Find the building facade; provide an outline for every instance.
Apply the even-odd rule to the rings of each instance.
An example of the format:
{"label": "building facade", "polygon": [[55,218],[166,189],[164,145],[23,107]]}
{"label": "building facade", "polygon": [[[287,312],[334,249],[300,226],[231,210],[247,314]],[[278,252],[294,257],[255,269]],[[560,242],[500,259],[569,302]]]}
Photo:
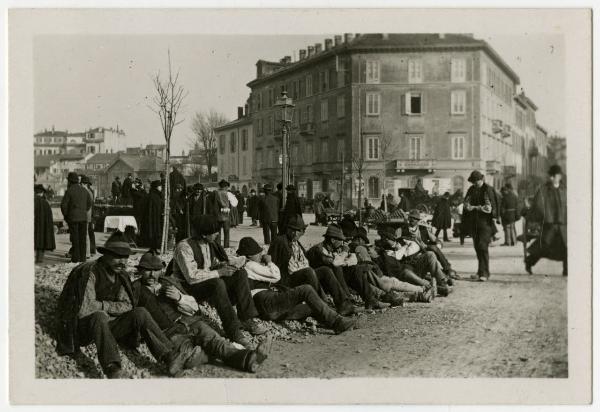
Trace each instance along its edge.
{"label": "building facade", "polygon": [[124,152],[126,149],[126,136],[123,130],[117,126],[116,129],[100,127],[94,129],[90,128],[84,132],[79,132],[71,133],[67,130],[63,131],[55,130],[54,126],[49,130],[47,129],[34,135],[34,155],[46,155],[72,153],[113,153]]}
{"label": "building facade", "polygon": [[243,112],[243,107],[238,108],[238,119],[216,128],[214,130],[217,137],[217,180],[224,179],[228,181],[243,193],[247,193],[251,189],[256,187],[256,183],[253,178],[254,170],[253,120]]}
{"label": "building facade", "polygon": [[432,195],[467,189],[467,176],[475,168],[486,174],[486,181],[496,187],[511,179],[521,179],[524,174],[523,149],[536,139],[535,107],[526,107],[527,116],[532,112],[533,128],[514,132],[516,124],[516,93],[519,77],[486,42],[468,35],[418,34],[348,34],[326,40],[299,52],[300,59],[294,63],[286,56],[278,62],[258,61],[256,78],[247,84],[251,88],[250,107],[255,139],[255,180],[267,182],[279,182],[281,174],[278,160],[281,153],[280,110],[273,104],[284,89],[295,103],[290,150],[292,173],[300,193],[309,198],[320,191],[342,193],[356,202],[359,188],[372,201],[387,192],[397,196],[399,190],[413,188],[419,180]]}

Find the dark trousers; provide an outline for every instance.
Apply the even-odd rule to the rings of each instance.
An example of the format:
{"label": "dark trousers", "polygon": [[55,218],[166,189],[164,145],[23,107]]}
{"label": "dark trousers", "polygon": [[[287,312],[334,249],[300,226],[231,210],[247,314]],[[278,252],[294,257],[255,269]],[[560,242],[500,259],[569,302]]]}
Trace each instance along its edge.
{"label": "dark trousers", "polygon": [[221,239],[221,229],[223,233],[223,245],[224,249],[229,247],[231,222],[228,220],[225,221],[219,221],[219,227],[220,225],[219,234],[217,239],[217,243],[220,243]]}
{"label": "dark trousers", "polygon": [[349,294],[348,286],[356,291],[365,303],[370,303],[375,300],[370,282],[369,281],[368,272],[369,268],[365,265],[355,265],[357,266],[337,267],[333,267],[332,269],[338,279],[341,273],[347,293]]}
{"label": "dark trousers", "polygon": [[145,308],[136,307],[131,311],[123,314],[112,320],[105,312],[101,311],[96,312],[79,320],[78,331],[81,345],[86,345],[94,341],[97,349],[99,361],[104,371],[109,364],[114,363],[121,364],[117,341],[128,347],[133,348],[138,346],[140,336],[157,361],[161,361],[173,350],[173,346]]}
{"label": "dark trousers", "polygon": [[342,286],[333,271],[329,267],[323,266],[316,269],[310,268],[306,268],[295,272],[289,275],[287,280],[288,286],[293,287],[301,285],[310,285],[318,293],[321,298],[325,298],[328,292],[332,297],[335,305],[338,307],[348,300],[347,285]]}
{"label": "dark trousers", "polygon": [[[230,277],[214,278],[195,284],[187,286],[187,291],[199,301],[208,300],[216,309],[221,320],[226,334],[230,337],[234,337],[241,327],[240,320],[244,321],[258,316],[250,291],[246,270],[240,269]],[[237,305],[237,314],[233,307],[233,305]]]}
{"label": "dark trousers", "polygon": [[438,237],[439,233],[442,232],[443,232],[443,240],[445,241],[449,241],[449,239],[447,233],[447,229],[443,228],[445,229],[437,229],[435,236]]}
{"label": "dark trousers", "polygon": [[278,222],[261,222],[261,224],[263,232],[264,239],[264,243],[268,245],[275,236],[277,236],[278,224]]}
{"label": "dark trousers", "polygon": [[437,260],[441,263],[442,269],[445,273],[451,269],[451,265],[447,258],[446,259],[445,255],[440,248],[436,245],[427,245],[427,250],[433,252],[436,256]]}
{"label": "dark trousers", "polygon": [[96,252],[95,234],[94,229],[94,225],[92,222],[88,222],[88,234],[90,245],[90,255],[94,255]]}
{"label": "dark trousers", "polygon": [[483,224],[479,224],[472,233],[474,249],[475,249],[478,261],[478,268],[477,275],[480,277],[485,277],[489,278],[490,274],[489,267],[489,244],[493,235],[494,230],[489,225]]}
{"label": "dark trousers", "polygon": [[545,257],[555,260],[562,260],[563,264],[563,274],[567,275],[567,248],[565,239],[563,237],[563,232],[560,225],[546,224],[542,225],[541,237],[533,243],[529,250],[530,252],[526,259],[526,263],[533,267],[541,258]]}
{"label": "dark trousers", "polygon": [[88,227],[88,222],[84,221],[82,222],[70,222],[68,223],[70,235],[70,239],[72,244],[71,253],[71,262],[86,262],[86,242]]}
{"label": "dark trousers", "polygon": [[331,327],[338,317],[338,314],[325,303],[318,295],[311,285],[301,285],[285,291],[275,291],[267,290],[259,292],[254,295],[254,301],[257,309],[261,317],[266,320],[300,320],[312,315],[318,320]]}

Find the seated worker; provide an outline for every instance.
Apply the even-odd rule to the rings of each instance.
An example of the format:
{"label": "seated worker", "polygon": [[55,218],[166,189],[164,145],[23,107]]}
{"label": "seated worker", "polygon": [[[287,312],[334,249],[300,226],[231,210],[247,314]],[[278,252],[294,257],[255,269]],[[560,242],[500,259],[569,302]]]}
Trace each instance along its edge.
{"label": "seated worker", "polygon": [[198,309],[198,304],[194,298],[186,294],[180,282],[172,276],[163,276],[165,266],[158,256],[147,251],[141,258],[136,268],[139,279],[133,283],[133,288],[139,297],[139,305],[145,307],[159,326],[174,344],[181,344],[181,342],[190,342],[199,349],[200,354],[193,362],[186,366],[194,367],[221,359],[225,365],[240,370],[255,373],[263,362],[267,359],[273,340],[269,337],[254,350],[249,350],[236,343],[232,343],[221,336],[198,316],[194,316]]}
{"label": "seated worker", "polygon": [[191,346],[183,345],[177,350],[146,309],[138,306],[126,267],[128,258],[132,253],[131,248],[121,232],[117,231],[106,240],[104,247],[96,248],[102,256],[96,260],[78,265],[70,273],[58,300],[57,311],[58,330],[57,335],[57,351],[59,355],[72,355],[79,352],[79,347],[95,342],[98,353],[98,359],[105,374],[109,379],[127,378],[126,373],[122,371],[118,343],[133,349],[140,345],[140,336],[156,360],[167,365],[169,374],[174,376],[181,371],[189,360],[197,356],[197,351]]}
{"label": "seated worker", "polygon": [[[250,343],[241,332],[242,327],[252,334],[257,335],[265,333],[266,329],[252,320],[258,316],[250,291],[246,272],[241,267],[244,262],[228,257],[224,248],[216,240],[220,231],[219,221],[208,215],[202,215],[194,219],[193,227],[196,234],[178,243],[174,251],[173,258],[167,270],[167,275],[172,275],[182,283],[184,289],[198,301],[207,300],[216,308],[228,338],[249,348]],[[237,314],[233,307],[234,303],[237,308]]]}
{"label": "seated worker", "polygon": [[446,274],[448,283],[451,287],[453,284],[453,279],[460,279],[456,272],[451,267],[450,263],[441,249],[441,244],[438,239],[431,230],[431,226],[424,224],[419,211],[413,208],[408,215],[408,225],[403,230],[405,237],[414,241],[421,245],[426,250],[433,252],[440,263],[443,271]]}
{"label": "seated worker", "polygon": [[322,299],[326,299],[326,292],[331,294],[338,313],[343,316],[349,316],[357,311],[350,301],[347,286],[339,282],[331,268],[324,266],[314,268],[310,267],[304,247],[300,244],[299,239],[304,233],[306,226],[301,216],[294,216],[287,222],[286,233],[276,237],[270,245],[268,253],[272,258],[273,262],[279,267],[281,274],[281,283],[285,286],[293,287],[305,284],[312,286]]}
{"label": "seated worker", "polygon": [[382,309],[390,306],[390,304],[379,301],[373,292],[368,277],[368,268],[366,271],[364,266],[357,266],[356,255],[348,253],[343,244],[345,238],[340,227],[335,224],[329,225],[324,236],[324,241],[315,245],[309,249],[306,255],[309,261],[310,266],[315,268],[324,267],[330,268],[333,272],[341,285],[347,289],[347,285],[356,290],[365,303],[366,309]]}
{"label": "seated worker", "polygon": [[[385,255],[381,258],[375,249],[370,246],[370,241],[367,235],[367,230],[363,227],[359,227],[350,246],[350,250],[355,253],[358,261],[358,265],[365,265],[373,275],[369,278],[371,283],[378,288],[387,293],[381,297],[381,301],[393,303],[389,299],[395,300],[396,298],[393,292],[403,292],[408,297],[410,301],[421,302],[430,302],[433,297],[431,284],[427,281],[418,277],[416,274],[412,273],[408,266],[400,263],[393,257]],[[417,284],[415,284],[400,280],[399,278],[416,278]],[[386,270],[385,274],[376,262],[380,261]],[[400,274],[398,277],[386,275],[388,273],[395,273]],[[390,298],[386,297],[391,294]]]}
{"label": "seated worker", "polygon": [[251,237],[245,237],[240,240],[237,255],[246,257],[245,269],[248,275],[256,308],[263,319],[275,321],[284,320],[302,320],[311,315],[332,329],[337,334],[356,328],[356,321],[341,316],[327,305],[310,285],[302,285],[291,288],[281,287],[278,283],[280,279],[280,270],[272,261],[269,255],[265,254],[257,242]]}
{"label": "seated worker", "polygon": [[446,276],[442,269],[441,265],[434,252],[427,250],[424,244],[413,239],[412,235],[408,237],[403,236],[402,227],[397,227],[396,240],[400,244],[400,248],[396,250],[395,254],[397,259],[413,267],[415,272],[421,276],[425,276],[429,274],[436,279],[436,284],[437,294],[444,297],[449,295],[452,291],[452,287],[448,285]]}

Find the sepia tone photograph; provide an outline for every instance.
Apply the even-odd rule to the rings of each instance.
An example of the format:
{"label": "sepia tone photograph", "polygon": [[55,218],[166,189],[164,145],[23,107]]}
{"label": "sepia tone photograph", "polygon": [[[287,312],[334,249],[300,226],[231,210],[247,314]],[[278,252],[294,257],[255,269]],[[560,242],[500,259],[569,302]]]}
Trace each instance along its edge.
{"label": "sepia tone photograph", "polygon": [[[568,214],[583,182],[570,180],[573,147],[592,135],[568,133],[567,38],[562,30],[498,32],[480,26],[473,30],[388,31],[294,33],[43,33],[32,36],[30,77],[32,93],[28,147],[33,180],[32,223],[34,378],[38,380],[89,379],[185,379],[500,378],[568,380],[573,375],[570,366],[569,224]],[[590,266],[576,275],[590,283]],[[66,13],[65,23],[78,16]]]}

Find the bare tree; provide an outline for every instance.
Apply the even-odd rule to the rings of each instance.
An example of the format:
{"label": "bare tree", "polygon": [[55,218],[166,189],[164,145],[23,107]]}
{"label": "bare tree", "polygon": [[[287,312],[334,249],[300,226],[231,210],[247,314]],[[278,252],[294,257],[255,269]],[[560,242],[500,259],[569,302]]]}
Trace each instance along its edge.
{"label": "bare tree", "polygon": [[161,254],[165,254],[168,240],[168,233],[170,210],[170,186],[169,182],[170,156],[170,147],[173,128],[183,122],[183,120],[176,120],[182,103],[187,94],[182,85],[179,84],[179,71],[175,74],[172,73],[171,64],[170,49],[168,52],[168,74],[166,79],[162,79],[160,71],[152,78],[155,92],[155,95],[152,100],[153,104],[151,108],[158,116],[160,121],[163,134],[166,144],[166,152],[164,170],[165,170],[164,205],[164,217],[162,235]]}
{"label": "bare tree", "polygon": [[[383,128],[379,141],[379,145],[380,157],[382,163],[382,167],[380,168],[378,173],[381,178],[382,183],[381,192],[382,196],[384,195],[386,186],[387,176],[387,162],[394,156],[396,151],[394,146],[392,137],[390,133],[385,131]],[[383,202],[384,206],[384,211],[388,212],[387,207],[387,202],[385,198]]]}
{"label": "bare tree", "polygon": [[353,171],[357,173],[359,182],[358,189],[358,201],[359,221],[359,225],[363,226],[362,225],[362,218],[361,207],[362,199],[363,185],[362,178],[365,165],[365,159],[362,150],[359,150],[359,153],[352,153],[352,167]]}
{"label": "bare tree", "polygon": [[217,137],[214,128],[224,125],[229,121],[226,116],[212,109],[208,113],[198,112],[194,116],[191,127],[194,134],[193,140],[191,143],[196,147],[202,148],[208,171],[208,176],[210,177],[212,173],[212,167],[216,164],[217,156]]}

